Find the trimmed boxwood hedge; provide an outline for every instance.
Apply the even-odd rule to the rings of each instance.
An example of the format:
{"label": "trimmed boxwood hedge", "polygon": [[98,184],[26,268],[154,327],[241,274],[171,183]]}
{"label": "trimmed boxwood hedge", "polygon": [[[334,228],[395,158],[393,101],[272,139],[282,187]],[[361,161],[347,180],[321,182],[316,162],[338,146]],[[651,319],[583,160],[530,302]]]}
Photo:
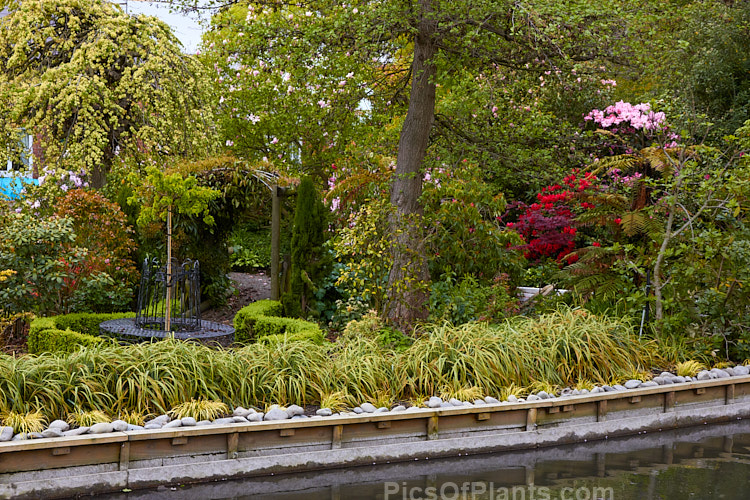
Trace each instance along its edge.
{"label": "trimmed boxwood hedge", "polygon": [[79,313],[57,316],[36,318],[31,322],[28,339],[28,349],[29,353],[54,352],[72,352],[80,346],[87,346],[98,345],[108,340],[99,336],[99,324],[104,321],[126,317],[134,317],[135,313],[94,314],[90,313]]}
{"label": "trimmed boxwood hedge", "polygon": [[320,344],[324,339],[323,333],[317,324],[299,319],[282,317],[283,309],[281,302],[269,300],[262,300],[250,304],[239,310],[234,318],[235,336],[235,341],[239,343],[261,342],[273,343],[285,340],[305,340]]}

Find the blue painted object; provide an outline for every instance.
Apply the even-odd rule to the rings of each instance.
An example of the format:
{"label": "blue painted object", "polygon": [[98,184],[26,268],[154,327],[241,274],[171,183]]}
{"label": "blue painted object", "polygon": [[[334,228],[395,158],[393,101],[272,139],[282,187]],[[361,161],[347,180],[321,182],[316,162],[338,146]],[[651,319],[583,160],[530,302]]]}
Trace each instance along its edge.
{"label": "blue painted object", "polygon": [[21,197],[21,192],[25,184],[34,184],[38,185],[39,183],[38,179],[22,177],[0,177],[0,198],[4,198],[15,199]]}

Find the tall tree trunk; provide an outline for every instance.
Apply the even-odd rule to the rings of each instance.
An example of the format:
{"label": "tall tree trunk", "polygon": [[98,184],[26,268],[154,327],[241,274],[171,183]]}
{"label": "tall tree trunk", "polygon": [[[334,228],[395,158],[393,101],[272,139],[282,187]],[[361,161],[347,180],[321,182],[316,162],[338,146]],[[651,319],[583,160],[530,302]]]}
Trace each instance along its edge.
{"label": "tall tree trunk", "polygon": [[391,187],[391,202],[394,207],[394,213],[390,218],[393,263],[389,276],[387,314],[391,322],[403,332],[409,333],[417,320],[426,319],[428,313],[429,275],[424,248],[424,234],[422,228],[422,208],[419,201],[422,191],[422,181],[421,168],[428,145],[429,136],[434,118],[436,91],[435,79],[436,69],[434,58],[436,50],[434,39],[436,24],[432,16],[432,0],[419,0],[421,15],[414,44],[414,56],[412,66],[412,83],[409,106],[400,136],[396,168]]}

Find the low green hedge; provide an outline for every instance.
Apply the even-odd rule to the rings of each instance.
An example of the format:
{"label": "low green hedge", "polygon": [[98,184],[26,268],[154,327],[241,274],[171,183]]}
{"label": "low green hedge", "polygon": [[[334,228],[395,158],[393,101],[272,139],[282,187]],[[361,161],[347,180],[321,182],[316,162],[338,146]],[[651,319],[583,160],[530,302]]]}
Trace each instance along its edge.
{"label": "low green hedge", "polygon": [[235,335],[235,341],[239,343],[260,342],[273,343],[285,340],[305,340],[320,344],[325,338],[319,326],[314,323],[299,319],[282,317],[283,308],[280,302],[269,300],[261,300],[248,305],[238,311],[234,319]]}
{"label": "low green hedge", "polygon": [[134,317],[134,313],[95,314],[90,313],[80,313],[56,316],[36,318],[31,322],[28,339],[28,349],[29,353],[54,352],[72,352],[79,346],[88,346],[97,345],[107,341],[107,339],[99,337],[99,324],[105,321],[127,317]]}
{"label": "low green hedge", "polygon": [[28,351],[31,353],[54,352],[73,352],[81,346],[94,346],[102,344],[108,341],[107,339],[80,333],[70,330],[63,330],[52,328],[50,329],[37,330],[34,335],[30,332],[28,339]]}
{"label": "low green hedge", "polygon": [[127,313],[113,313],[107,314],[79,313],[63,315],[53,317],[56,327],[60,329],[69,329],[81,333],[94,336],[99,336],[100,330],[98,325],[104,321],[123,318],[135,317],[135,313],[131,312]]}

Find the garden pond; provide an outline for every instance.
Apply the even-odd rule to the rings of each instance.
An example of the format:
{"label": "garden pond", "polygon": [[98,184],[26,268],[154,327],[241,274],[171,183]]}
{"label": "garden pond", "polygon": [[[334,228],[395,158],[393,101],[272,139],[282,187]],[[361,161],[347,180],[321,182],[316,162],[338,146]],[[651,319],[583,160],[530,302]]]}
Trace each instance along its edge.
{"label": "garden pond", "polygon": [[184,498],[292,500],[408,499],[537,500],[620,500],[747,499],[750,486],[750,419],[724,424],[698,427],[543,449],[379,465],[364,467],[194,485],[165,486],[149,491],[136,491],[94,497],[100,499],[171,499]]}

